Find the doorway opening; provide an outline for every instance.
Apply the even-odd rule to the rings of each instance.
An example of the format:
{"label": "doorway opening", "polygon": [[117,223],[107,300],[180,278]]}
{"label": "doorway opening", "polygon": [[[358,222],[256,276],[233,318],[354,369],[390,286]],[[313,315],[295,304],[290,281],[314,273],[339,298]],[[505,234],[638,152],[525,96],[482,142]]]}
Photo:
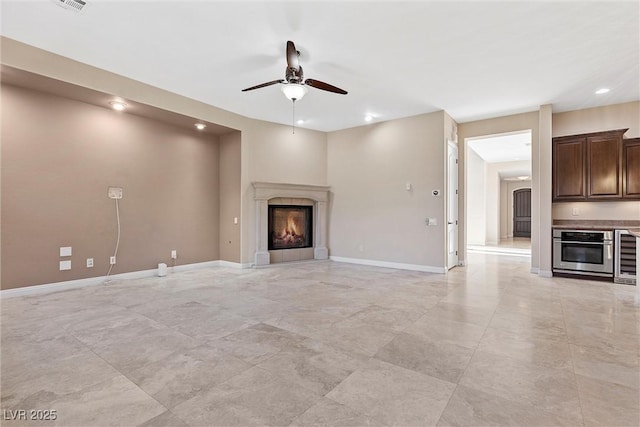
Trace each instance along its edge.
{"label": "doorway opening", "polygon": [[467,252],[501,253],[524,256],[531,256],[531,129],[522,131],[467,139],[465,160],[467,205],[466,210],[466,218]]}

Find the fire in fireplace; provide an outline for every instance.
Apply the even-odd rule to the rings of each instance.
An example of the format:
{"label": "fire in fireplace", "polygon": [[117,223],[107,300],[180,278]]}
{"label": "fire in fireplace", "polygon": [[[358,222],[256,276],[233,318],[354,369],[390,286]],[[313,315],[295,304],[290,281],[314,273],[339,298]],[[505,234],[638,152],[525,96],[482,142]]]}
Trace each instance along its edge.
{"label": "fire in fireplace", "polygon": [[269,239],[268,246],[269,250],[300,248],[312,247],[312,206],[269,205],[268,226]]}

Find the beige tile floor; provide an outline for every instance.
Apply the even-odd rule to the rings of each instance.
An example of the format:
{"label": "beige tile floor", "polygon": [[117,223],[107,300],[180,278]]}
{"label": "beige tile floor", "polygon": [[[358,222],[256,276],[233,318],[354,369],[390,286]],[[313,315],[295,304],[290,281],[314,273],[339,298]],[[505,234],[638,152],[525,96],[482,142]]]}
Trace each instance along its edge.
{"label": "beige tile floor", "polygon": [[[471,253],[469,266],[440,275],[325,262],[286,265],[254,270],[216,268],[174,274],[167,277],[130,280],[45,295],[1,300],[1,398],[3,426],[42,425],[246,426],[250,425],[307,426],[417,425],[636,426],[640,424],[639,367],[640,313],[634,287],[576,280],[540,278],[529,273],[529,258]],[[56,410],[56,421],[11,421],[19,410]]]}
{"label": "beige tile floor", "polygon": [[501,239],[498,244],[478,245],[468,245],[467,250],[473,253],[504,254],[507,254],[525,256],[531,256],[531,239],[524,237],[512,237],[510,238]]}

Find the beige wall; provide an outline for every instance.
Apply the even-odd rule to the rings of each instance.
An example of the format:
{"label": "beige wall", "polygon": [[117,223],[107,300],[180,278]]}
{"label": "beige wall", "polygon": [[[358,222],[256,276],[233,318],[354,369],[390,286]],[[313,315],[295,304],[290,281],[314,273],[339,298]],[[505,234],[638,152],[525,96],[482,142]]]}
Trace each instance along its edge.
{"label": "beige wall", "polygon": [[[241,263],[246,264],[252,263],[255,249],[255,207],[251,182],[261,181],[287,182],[326,185],[326,134],[297,128],[295,135],[291,135],[291,127],[258,121],[214,107],[210,105],[90,66],[2,37],[2,63],[9,66],[121,97],[125,99],[239,130],[241,134],[241,216],[240,220],[241,236]],[[290,109],[290,105],[286,103],[278,107]]]}
{"label": "beige wall", "polygon": [[219,136],[219,148],[220,152],[219,163],[219,181],[220,221],[219,228],[220,232],[219,251],[221,260],[239,263],[241,262],[241,225],[240,221],[241,215],[241,133],[236,131]]}
{"label": "beige wall", "polygon": [[[625,128],[629,128],[624,137],[629,138],[640,137],[640,101],[627,103],[553,114],[553,136],[560,136]],[[553,203],[553,219],[570,220],[637,220],[640,216],[640,202],[630,201],[622,202],[592,202],[570,203]],[[573,208],[578,209],[578,215],[573,215]]]}
{"label": "beige wall", "polygon": [[[640,220],[640,202],[580,202],[558,203],[553,203],[553,219],[564,220]],[[573,215],[573,209],[577,209],[577,215]]]}
{"label": "beige wall", "polygon": [[242,213],[243,217],[242,238],[242,264],[249,264],[254,262],[256,235],[256,226],[254,191],[251,183],[257,181],[266,182],[317,185],[327,185],[327,133],[297,128],[294,135],[291,127],[255,120],[243,127],[242,136]]}
{"label": "beige wall", "polygon": [[[115,202],[107,198],[107,186],[118,186],[125,190],[120,205],[122,235],[114,274],[156,268],[159,261],[171,265],[170,250],[178,250],[178,265],[219,259],[218,230],[219,216],[218,193],[218,138],[160,122],[30,90],[4,85],[2,91],[2,289],[106,275],[116,240]],[[73,246],[72,271],[59,271],[59,250],[61,246]],[[86,268],[86,258],[94,258],[95,268]]]}
{"label": "beige wall", "polygon": [[[333,199],[330,207],[329,246],[331,256],[401,263],[441,268],[445,268],[445,211],[446,199],[443,193],[445,182],[445,158],[446,152],[444,111],[328,133],[328,173]],[[427,217],[437,218],[438,226],[424,226]],[[439,189],[442,193],[437,198],[431,195],[432,189]],[[406,182],[412,183],[412,191],[406,191]]]}
{"label": "beige wall", "polygon": [[499,241],[500,207],[500,178],[499,174],[500,170],[500,163],[488,163],[486,169],[486,189],[485,196],[486,202],[485,206],[486,210],[486,241],[488,245],[497,245]]}
{"label": "beige wall", "polygon": [[[474,150],[468,149],[466,157],[467,172],[466,195],[464,202],[467,208],[466,222],[462,220],[462,216],[460,216],[460,224],[466,224],[466,235],[467,243],[471,245],[485,245],[486,243],[486,182],[487,172],[486,163]],[[464,254],[464,248],[459,254]]]}
{"label": "beige wall", "polygon": [[553,114],[552,132],[554,137],[616,129],[629,128],[625,135],[626,138],[640,137],[640,101],[626,103],[594,108],[572,111]]}

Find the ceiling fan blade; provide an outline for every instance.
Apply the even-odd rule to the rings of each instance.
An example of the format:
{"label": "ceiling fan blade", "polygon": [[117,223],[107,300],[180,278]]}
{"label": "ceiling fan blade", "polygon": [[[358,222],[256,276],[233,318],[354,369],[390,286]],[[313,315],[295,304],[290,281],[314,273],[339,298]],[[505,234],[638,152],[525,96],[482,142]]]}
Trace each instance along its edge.
{"label": "ceiling fan blade", "polygon": [[247,88],[241,90],[244,92],[248,91],[265,87],[279,83],[285,83],[285,81],[281,79],[277,80],[276,80],[261,84]]}
{"label": "ceiling fan blade", "polygon": [[299,71],[299,60],[298,53],[293,42],[291,41],[287,41],[287,61],[288,67],[297,70],[295,71]]}
{"label": "ceiling fan blade", "polygon": [[303,83],[312,87],[323,90],[335,93],[342,94],[347,94],[348,92],[344,90],[324,82],[318,80],[308,79]]}

